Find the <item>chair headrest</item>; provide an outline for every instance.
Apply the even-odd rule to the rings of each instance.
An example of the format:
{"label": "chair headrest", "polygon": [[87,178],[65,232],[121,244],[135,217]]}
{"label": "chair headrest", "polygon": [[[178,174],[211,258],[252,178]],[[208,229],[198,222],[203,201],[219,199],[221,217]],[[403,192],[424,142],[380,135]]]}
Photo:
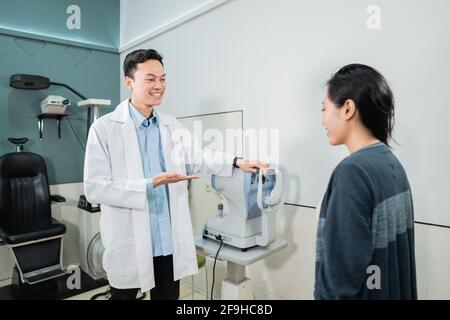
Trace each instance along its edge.
{"label": "chair headrest", "polygon": [[3,155],[0,159],[0,176],[3,178],[13,178],[28,177],[42,175],[46,175],[46,167],[44,159],[39,155],[34,153],[24,152],[10,153]]}

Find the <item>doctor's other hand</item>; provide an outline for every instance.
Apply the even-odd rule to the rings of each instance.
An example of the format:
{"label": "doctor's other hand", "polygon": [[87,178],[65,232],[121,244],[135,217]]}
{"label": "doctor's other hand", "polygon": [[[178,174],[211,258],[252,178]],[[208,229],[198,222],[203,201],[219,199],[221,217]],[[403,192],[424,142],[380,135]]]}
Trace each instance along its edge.
{"label": "doctor's other hand", "polygon": [[199,176],[188,176],[182,175],[178,172],[163,172],[158,174],[153,177],[153,187],[157,187],[164,184],[175,183],[181,181],[188,180],[199,179]]}
{"label": "doctor's other hand", "polygon": [[269,168],[269,164],[265,162],[259,161],[252,161],[240,159],[236,160],[236,165],[242,170],[246,172],[251,172],[256,173],[258,168],[262,170],[264,175],[268,174],[267,173],[267,169]]}

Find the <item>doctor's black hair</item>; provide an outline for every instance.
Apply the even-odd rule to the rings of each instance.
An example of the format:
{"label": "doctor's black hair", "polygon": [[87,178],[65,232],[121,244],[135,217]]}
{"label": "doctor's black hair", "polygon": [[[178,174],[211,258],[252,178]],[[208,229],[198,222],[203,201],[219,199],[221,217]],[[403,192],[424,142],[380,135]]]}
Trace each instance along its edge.
{"label": "doctor's black hair", "polygon": [[385,78],[375,69],[369,66],[360,64],[350,64],[343,67],[333,75],[331,79],[327,82],[329,99],[340,109],[348,99],[353,100],[361,118],[363,125],[370,130],[375,137],[387,145],[392,138],[392,132],[395,120],[394,113],[394,96]]}
{"label": "doctor's black hair", "polygon": [[140,49],[132,52],[127,55],[124,61],[123,66],[124,75],[133,78],[137,67],[137,64],[145,62],[149,60],[157,60],[163,65],[163,59],[162,55],[153,49]]}

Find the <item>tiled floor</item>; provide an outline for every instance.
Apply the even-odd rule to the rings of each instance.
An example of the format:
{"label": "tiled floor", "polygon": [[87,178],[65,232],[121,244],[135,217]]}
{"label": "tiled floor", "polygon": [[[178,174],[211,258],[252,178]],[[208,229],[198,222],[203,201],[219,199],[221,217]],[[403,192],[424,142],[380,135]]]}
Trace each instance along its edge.
{"label": "tiled floor", "polygon": [[[206,296],[204,294],[197,292],[194,293],[194,299],[192,299],[192,293],[191,288],[189,288],[181,284],[180,287],[180,300],[206,300]],[[98,288],[94,290],[86,292],[82,294],[71,297],[65,300],[90,300],[92,296],[96,295],[94,294],[102,293],[106,291],[107,287],[106,286],[104,287]],[[101,296],[96,299],[97,300],[106,300],[105,296]],[[149,300],[150,297],[148,293],[144,299]]]}

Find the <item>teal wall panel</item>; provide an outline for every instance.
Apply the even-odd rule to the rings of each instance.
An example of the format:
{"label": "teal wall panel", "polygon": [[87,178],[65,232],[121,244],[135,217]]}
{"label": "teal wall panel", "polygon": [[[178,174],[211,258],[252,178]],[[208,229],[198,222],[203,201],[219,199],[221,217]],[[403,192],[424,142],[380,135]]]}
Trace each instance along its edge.
{"label": "teal wall panel", "polygon": [[[25,150],[42,155],[46,161],[50,184],[78,182],[82,181],[84,153],[84,148],[86,141],[86,110],[77,107],[75,103],[81,99],[65,88],[53,86],[46,90],[31,91],[14,89],[9,86],[9,78],[12,74],[21,73],[42,75],[48,77],[51,81],[65,83],[89,98],[112,99],[112,106],[102,110],[101,115],[109,112],[119,103],[120,79],[120,62],[118,53],[108,52],[29,39],[0,34],[0,155],[13,150],[13,146],[7,141],[7,137],[27,137],[31,140],[25,145]],[[43,141],[39,140],[37,116],[40,112],[40,102],[49,94],[60,95],[70,99],[73,104],[67,111],[72,114],[61,122],[61,140],[57,136],[56,120],[44,120],[44,130]],[[76,134],[71,130],[70,123],[72,124]]]}
{"label": "teal wall panel", "polygon": [[[120,28],[120,0],[16,0],[12,1],[6,0],[0,0],[0,33],[11,33],[16,36],[18,31],[20,33],[25,33],[32,37],[32,35],[49,37],[62,40],[76,41],[81,44],[103,46],[107,48],[113,48],[117,49],[119,46]],[[67,13],[67,8],[71,5],[76,5],[80,7],[81,28],[72,30],[67,28],[66,21],[72,15]]]}

